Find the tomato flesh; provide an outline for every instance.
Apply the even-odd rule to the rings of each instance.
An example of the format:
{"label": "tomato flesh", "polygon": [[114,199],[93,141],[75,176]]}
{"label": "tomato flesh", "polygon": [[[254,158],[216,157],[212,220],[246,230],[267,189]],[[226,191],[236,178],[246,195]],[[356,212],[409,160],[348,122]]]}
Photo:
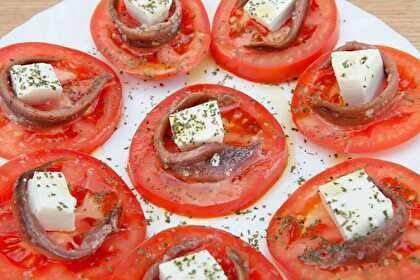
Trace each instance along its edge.
{"label": "tomato flesh", "polygon": [[[322,99],[337,103],[342,101],[332,67],[320,71],[316,70],[328,59],[329,54],[323,56],[307,69],[300,77],[292,101],[292,117],[299,130],[309,139],[320,145],[338,152],[353,153],[367,153],[380,151],[397,146],[416,136],[420,131],[420,60],[408,54],[392,48],[379,46],[380,50],[395,59],[400,76],[399,90],[405,93],[405,98],[399,102],[395,108],[379,119],[362,127],[352,128],[343,128],[328,122],[310,109],[304,97],[319,92]],[[310,88],[309,92],[303,89]]]}
{"label": "tomato flesh", "polygon": [[[236,75],[251,81],[267,83],[282,82],[296,77],[300,74],[314,61],[324,53],[332,50],[338,39],[339,28],[337,7],[334,0],[312,0],[310,8],[301,31],[295,43],[289,48],[282,50],[247,48],[245,45],[252,33],[263,35],[268,33],[267,29],[248,17],[242,8],[237,7],[239,0],[222,0],[219,5],[213,23],[211,50],[217,63]],[[285,24],[291,26],[291,19]]]}
{"label": "tomato flesh", "polygon": [[[50,128],[39,128],[17,122],[14,116],[4,108],[0,108],[0,156],[9,159],[24,153],[29,153],[41,149],[62,148],[90,153],[100,146],[110,137],[117,127],[120,119],[122,103],[122,89],[121,84],[117,76],[108,66],[91,56],[75,50],[55,45],[40,43],[23,43],[10,46],[0,49],[0,65],[8,63],[10,59],[26,56],[34,56],[41,57],[56,56],[62,59],[58,62],[53,62],[52,64],[63,86],[66,100],[75,102],[81,98],[81,93],[86,93],[97,76],[106,73],[112,77],[99,94],[98,98],[86,111],[83,115],[71,122]],[[59,109],[63,104],[48,103],[36,108],[43,110]]]}
{"label": "tomato flesh", "polygon": [[[259,103],[242,93],[230,88],[214,85],[195,85],[178,91],[159,104],[146,118],[140,126],[133,139],[130,150],[128,170],[130,177],[139,192],[148,200],[157,205],[173,212],[188,216],[201,217],[209,217],[227,215],[249,206],[266,193],[274,184],[281,175],[286,165],[287,159],[287,150],[285,136],[280,125],[270,113]],[[226,133],[224,142],[235,145],[248,145],[258,134],[262,139],[262,155],[260,160],[253,166],[252,170],[234,178],[228,178],[222,181],[201,183],[192,181],[184,181],[177,178],[163,168],[154,148],[153,141],[154,131],[163,114],[177,100],[192,92],[207,92],[213,95],[221,93],[228,94],[238,98],[240,107],[222,116]],[[176,145],[169,139],[168,148],[176,150]]]}
{"label": "tomato flesh", "polygon": [[[401,166],[393,163],[372,159],[355,159],[340,164],[325,171],[309,180],[296,191],[278,211],[274,216],[269,226],[267,240],[270,252],[282,268],[289,279],[312,279],[316,280],[331,279],[371,279],[375,280],[388,279],[418,279],[420,275],[420,265],[418,261],[420,253],[420,225],[416,211],[419,204],[420,186],[420,175]],[[410,213],[410,223],[406,230],[401,242],[385,260],[377,263],[362,263],[352,266],[344,266],[334,270],[323,270],[315,266],[306,265],[297,258],[308,248],[317,248],[326,242],[333,243],[344,242],[338,229],[321,200],[318,190],[320,186],[330,181],[355,171],[363,167],[374,181],[390,185],[394,192],[404,193],[403,197],[406,199]]]}
{"label": "tomato flesh", "polygon": [[112,279],[125,280],[142,279],[146,271],[154,264],[162,258],[165,253],[173,247],[179,244],[192,239],[210,239],[210,241],[204,243],[193,251],[182,253],[185,255],[204,250],[208,250],[215,259],[219,262],[229,279],[238,279],[232,262],[228,259],[226,251],[229,248],[234,250],[244,259],[248,260],[250,274],[248,279],[259,280],[270,280],[272,279],[281,280],[282,278],[280,274],[272,264],[260,253],[248,244],[242,241],[238,238],[224,231],[216,229],[200,226],[185,226],[162,231],[142,244],[133,251],[132,256],[129,257],[130,261],[121,265],[116,271]]}
{"label": "tomato flesh", "polygon": [[[168,43],[158,47],[146,48],[141,48],[132,46],[123,41],[121,34],[113,23],[108,8],[110,0],[102,0],[97,7],[91,21],[91,33],[98,50],[112,63],[127,73],[146,80],[158,80],[182,73],[186,73],[199,63],[207,55],[210,45],[210,25],[206,11],[200,0],[181,0],[182,10],[182,18],[180,30],[176,36]],[[122,0],[120,5],[117,10],[123,22],[132,27],[140,26],[138,22],[128,15],[125,5]]]}
{"label": "tomato flesh", "polygon": [[[133,194],[119,176],[111,169],[103,163],[85,154],[64,150],[45,150],[22,156],[0,167],[0,178],[2,187],[0,191],[0,272],[3,279],[27,279],[27,275],[31,275],[35,279],[54,279],[60,270],[60,279],[103,279],[108,277],[113,269],[121,262],[126,259],[127,254],[145,238],[146,223],[141,208]],[[15,182],[22,172],[32,169],[50,161],[64,158],[67,160],[55,162],[48,170],[63,172],[70,187],[71,194],[78,199],[76,214],[76,231],[67,233],[57,232],[48,232],[49,237],[56,243],[67,249],[72,249],[78,246],[82,240],[83,234],[89,231],[114,207],[118,205],[122,206],[122,213],[120,219],[119,232],[115,233],[108,237],[96,253],[91,256],[75,262],[67,262],[54,260],[43,254],[26,242],[21,232],[12,207],[12,193]]]}

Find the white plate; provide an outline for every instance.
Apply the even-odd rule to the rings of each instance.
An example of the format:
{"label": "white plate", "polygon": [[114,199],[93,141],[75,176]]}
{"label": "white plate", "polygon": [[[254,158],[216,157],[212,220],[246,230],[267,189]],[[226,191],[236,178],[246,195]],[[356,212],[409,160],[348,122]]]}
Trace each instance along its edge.
{"label": "white plate", "polygon": [[[96,157],[105,161],[119,173],[131,187],[125,168],[127,164],[128,150],[131,138],[148,111],[169,94],[187,85],[199,83],[219,83],[236,88],[248,94],[262,103],[275,115],[289,136],[289,165],[282,177],[275,185],[258,203],[243,214],[214,219],[191,219],[168,213],[141,200],[146,217],[152,222],[147,231],[149,236],[164,229],[178,225],[182,223],[207,225],[227,230],[255,246],[260,248],[263,253],[271,259],[268,253],[264,237],[269,222],[272,215],[298,186],[299,177],[308,178],[352,155],[339,155],[337,159],[332,152],[310,143],[305,144],[301,135],[293,130],[288,103],[294,83],[286,83],[280,86],[269,86],[252,83],[235,77],[227,76],[229,73],[219,69],[210,57],[188,75],[163,81],[164,87],[159,86],[160,82],[142,82],[123,75],[121,78],[124,84],[125,110],[121,126],[106,144],[95,153]],[[89,30],[90,17],[99,0],[67,0],[39,14],[1,39],[0,47],[19,42],[36,41],[54,43],[96,54]],[[341,31],[339,45],[347,41],[354,40],[375,44],[383,44],[398,48],[419,57],[420,53],[403,37],[375,17],[342,0],[337,1],[341,16]],[[420,173],[419,157],[420,137],[418,136],[402,146],[384,152],[366,155],[399,163]],[[209,15],[212,19],[219,1],[204,0]],[[293,174],[289,172],[292,165],[297,167]]]}

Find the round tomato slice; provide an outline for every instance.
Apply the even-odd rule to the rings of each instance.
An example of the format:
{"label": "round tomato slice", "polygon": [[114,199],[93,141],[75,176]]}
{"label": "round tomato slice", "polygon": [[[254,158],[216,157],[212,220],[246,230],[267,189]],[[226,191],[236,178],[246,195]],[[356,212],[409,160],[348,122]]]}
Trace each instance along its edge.
{"label": "round tomato slice", "polygon": [[[238,3],[242,0],[222,0],[219,5],[213,23],[211,51],[217,63],[236,75],[251,81],[267,83],[282,82],[296,77],[300,74],[314,61],[324,53],[332,50],[337,42],[339,33],[339,25],[337,8],[334,0],[311,0],[311,5],[300,34],[292,47],[282,50],[249,48],[244,46],[246,41],[250,39],[250,34],[254,32],[265,34],[267,30],[246,15],[243,8],[238,8]],[[290,20],[285,24],[291,24]]]}
{"label": "round tomato slice", "polygon": [[366,153],[379,151],[399,145],[417,135],[420,131],[420,60],[406,53],[392,48],[379,46],[380,50],[395,59],[400,77],[399,90],[406,95],[388,114],[380,119],[362,127],[352,128],[344,128],[330,123],[310,109],[304,97],[316,93],[322,98],[331,102],[340,102],[341,98],[338,85],[332,67],[318,71],[319,67],[328,60],[330,54],[324,55],[306,70],[300,77],[292,101],[292,113],[293,119],[299,130],[309,139],[318,144],[338,152],[353,153]]}
{"label": "round tomato slice", "polygon": [[116,280],[138,280],[143,279],[144,274],[151,266],[160,261],[163,256],[172,248],[184,242],[196,239],[207,239],[210,241],[204,243],[197,248],[188,252],[184,252],[177,257],[204,250],[207,250],[218,262],[229,279],[238,279],[232,262],[227,256],[227,250],[231,249],[235,250],[242,259],[248,261],[250,274],[248,279],[259,280],[259,279],[270,280],[272,279],[281,280],[282,278],[280,274],[272,264],[259,252],[236,236],[224,231],[212,228],[201,226],[184,226],[163,231],[143,243],[138,247],[134,251],[127,262],[118,267],[111,279]]}
{"label": "round tomato slice", "polygon": [[[209,51],[210,43],[210,26],[208,16],[204,7],[200,0],[181,0],[182,10],[182,20],[180,30],[174,39],[170,42],[161,46],[153,48],[140,48],[129,45],[122,40],[121,34],[113,23],[111,15],[108,8],[112,0],[102,0],[97,7],[91,21],[91,33],[98,50],[114,65],[125,72],[145,80],[158,80],[182,73],[186,73],[202,61]],[[124,2],[120,0],[119,14],[122,20],[129,25],[138,25],[137,21],[128,15]]]}
{"label": "round tomato slice", "polygon": [[[296,191],[278,211],[274,216],[269,226],[267,238],[270,252],[277,261],[289,279],[309,279],[313,280],[334,279],[368,279],[372,280],[391,279],[420,279],[420,176],[404,167],[394,163],[373,159],[364,158],[347,161],[329,169],[309,180]],[[297,258],[308,248],[317,248],[326,242],[338,243],[343,242],[340,232],[321,201],[318,191],[319,186],[345,175],[353,172],[363,167],[373,180],[391,186],[392,191],[399,193],[406,200],[410,215],[410,222],[400,244],[382,261],[375,263],[367,263],[351,266],[343,266],[335,270],[323,270],[315,266],[306,265]]]}
{"label": "round tomato slice", "polygon": [[[60,61],[51,63],[65,91],[67,98],[75,102],[81,97],[80,93],[85,93],[92,84],[97,76],[107,72],[112,78],[100,92],[96,101],[87,109],[83,115],[71,122],[50,128],[42,128],[25,125],[14,120],[14,116],[10,115],[4,108],[0,108],[0,156],[9,159],[24,153],[29,153],[41,149],[59,148],[76,150],[89,153],[93,151],[104,143],[110,137],[117,127],[120,119],[122,104],[122,89],[120,81],[113,71],[107,65],[91,56],[76,50],[44,43],[23,43],[13,45],[0,49],[0,66],[14,58],[27,57],[59,57]],[[53,109],[60,104],[49,104],[48,107],[38,109],[44,110]]]}
{"label": "round tomato slice", "polygon": [[[260,104],[246,95],[234,89],[216,85],[195,85],[180,90],[161,102],[144,120],[135,134],[131,145],[129,159],[129,174],[132,181],[142,196],[153,203],[170,211],[187,216],[200,217],[209,217],[226,215],[247,207],[254,203],[269,190],[282,174],[287,162],[287,150],[285,136],[280,125],[270,113]],[[162,116],[174,102],[193,92],[205,92],[212,95],[223,94],[228,94],[238,99],[239,107],[222,114],[225,130],[224,142],[233,145],[248,145],[257,134],[262,140],[262,152],[261,159],[253,166],[244,171],[240,176],[232,177],[216,182],[207,182],[203,183],[179,179],[164,169],[154,147],[153,138],[156,127]],[[174,145],[169,138],[167,145]]]}
{"label": "round tomato slice", "polygon": [[[0,270],[1,278],[6,280],[29,279],[41,279],[45,280],[64,279],[105,279],[109,277],[116,266],[127,260],[127,256],[135,246],[144,240],[146,232],[146,222],[141,208],[135,197],[120,177],[110,168],[100,161],[88,155],[77,152],[65,150],[46,150],[20,156],[0,167]],[[41,253],[24,240],[17,220],[13,213],[12,200],[13,190],[16,180],[24,172],[58,159],[62,159],[50,166],[49,171],[63,172],[70,187],[71,194],[77,198],[76,219],[76,231],[67,233],[57,232],[48,232],[49,237],[65,248],[74,248],[79,244],[84,233],[89,231],[114,207],[118,204],[123,208],[119,221],[119,231],[109,236],[96,253],[82,260],[71,262],[67,262],[54,260]]]}

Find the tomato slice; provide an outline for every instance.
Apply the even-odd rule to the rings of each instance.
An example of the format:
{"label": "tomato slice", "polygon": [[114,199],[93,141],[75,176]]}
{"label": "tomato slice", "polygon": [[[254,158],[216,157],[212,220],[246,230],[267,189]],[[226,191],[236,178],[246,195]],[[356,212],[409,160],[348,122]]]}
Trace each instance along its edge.
{"label": "tomato slice", "polygon": [[[182,20],[180,30],[175,38],[170,42],[159,47],[153,48],[138,48],[129,45],[122,40],[121,34],[113,23],[108,7],[112,0],[102,0],[97,7],[91,21],[91,31],[93,39],[99,51],[113,64],[125,72],[145,80],[158,80],[182,73],[186,73],[203,60],[207,54],[210,46],[210,26],[208,16],[204,7],[200,0],[181,0],[182,10]],[[124,4],[120,0],[121,6],[119,10],[120,16],[127,24],[134,25],[138,24],[135,20],[128,15]]]}
{"label": "tomato slice", "polygon": [[[338,152],[353,153],[366,153],[379,151],[399,145],[417,135],[420,131],[420,60],[404,52],[388,47],[379,46],[380,50],[395,59],[400,76],[400,91],[405,93],[405,98],[397,104],[396,108],[389,112],[389,116],[384,116],[379,120],[360,128],[343,128],[328,122],[310,109],[304,98],[305,94],[309,95],[316,92],[321,94],[321,97],[332,102],[336,102],[340,100],[339,88],[332,69],[328,68],[321,71],[315,70],[327,60],[330,54],[324,55],[306,70],[300,77],[292,101],[292,114],[294,122],[302,133],[309,139],[318,144]],[[304,92],[304,87],[311,89]]]}
{"label": "tomato slice", "polygon": [[[420,192],[420,176],[404,167],[394,163],[373,159],[363,158],[344,162],[323,172],[309,180],[296,191],[278,211],[274,216],[269,226],[267,238],[270,252],[282,268],[289,280],[298,279],[370,279],[374,280],[389,279],[420,279],[420,223],[418,211]],[[362,168],[376,181],[389,184],[393,191],[401,193],[406,200],[410,213],[410,223],[403,237],[402,241],[388,257],[382,262],[341,267],[333,271],[323,270],[315,266],[306,265],[297,258],[303,254],[305,248],[317,248],[324,242],[343,242],[340,233],[334,222],[330,217],[320,198],[318,191],[319,186],[340,177]]]}
{"label": "tomato slice", "polygon": [[[106,72],[112,76],[112,80],[103,88],[96,102],[91,105],[82,116],[71,122],[63,125],[50,128],[38,128],[16,122],[13,117],[4,108],[0,108],[0,156],[9,159],[24,153],[29,153],[41,149],[59,148],[76,150],[84,152],[91,152],[103,144],[112,134],[118,125],[121,113],[122,103],[122,86],[116,74],[104,63],[89,55],[76,50],[44,43],[23,43],[13,45],[0,49],[0,65],[8,63],[10,59],[26,56],[52,56],[62,58],[59,62],[52,63],[63,86],[70,94],[65,97],[74,101],[81,97],[80,93],[86,92],[96,77]],[[52,109],[60,104],[52,104],[44,108],[38,108],[44,110]]]}
{"label": "tomato slice", "polygon": [[[120,177],[109,167],[91,156],[77,152],[65,150],[46,150],[20,156],[0,167],[0,236],[0,273],[3,279],[41,279],[45,280],[62,279],[107,279],[118,264],[127,260],[127,256],[138,244],[144,240],[146,233],[146,222],[141,208],[135,197]],[[122,206],[122,213],[120,219],[120,231],[108,237],[100,249],[93,255],[85,259],[70,263],[54,260],[39,252],[23,239],[18,223],[12,209],[12,195],[14,186],[17,179],[23,172],[30,170],[52,160],[56,160],[64,157],[66,161],[59,161],[49,168],[50,171],[58,171],[63,172],[69,184],[72,195],[76,197],[78,201],[76,213],[76,231],[68,233],[48,232],[49,236],[57,243],[66,248],[71,248],[78,245],[83,234],[88,231],[100,220],[118,203]]]}
{"label": "tomato slice", "polygon": [[280,274],[276,269],[263,255],[248,244],[227,232],[221,230],[200,226],[184,226],[163,231],[148,240],[135,249],[129,258],[129,260],[116,269],[112,279],[124,280],[143,279],[143,276],[148,269],[162,258],[171,248],[189,240],[198,238],[205,239],[212,239],[192,251],[182,253],[185,255],[199,251],[208,250],[215,259],[219,262],[229,279],[237,279],[234,270],[233,264],[228,258],[226,252],[228,248],[235,250],[242,258],[248,260],[250,275],[249,279],[257,280],[261,279],[268,280],[274,279],[281,280],[282,278]]}
{"label": "tomato slice", "polygon": [[[219,5],[213,23],[211,50],[217,63],[231,72],[247,80],[266,83],[283,82],[296,77],[300,74],[314,61],[324,53],[332,50],[338,40],[339,30],[339,24],[337,8],[334,0],[311,0],[311,7],[296,43],[287,49],[281,50],[258,49],[243,47],[251,32],[257,32],[263,35],[268,31],[261,25],[246,17],[243,8],[236,8],[240,0],[222,0]],[[238,31],[237,25],[241,26]]]}
{"label": "tomato slice", "polygon": [[[268,191],[282,174],[287,162],[287,150],[285,136],[280,125],[270,113],[260,104],[246,95],[233,89],[216,85],[195,85],[180,90],[161,102],[144,120],[135,134],[131,145],[128,165],[130,178],[142,196],[153,203],[170,211],[188,216],[199,217],[209,217],[226,215],[247,207],[256,201]],[[226,114],[222,114],[226,130],[224,142],[234,145],[246,142],[258,133],[262,138],[262,158],[251,168],[241,175],[234,178],[230,178],[217,182],[200,183],[183,181],[164,169],[154,149],[153,140],[154,131],[162,116],[174,102],[193,92],[204,92],[214,95],[222,93],[231,95],[238,98],[239,108]]]}

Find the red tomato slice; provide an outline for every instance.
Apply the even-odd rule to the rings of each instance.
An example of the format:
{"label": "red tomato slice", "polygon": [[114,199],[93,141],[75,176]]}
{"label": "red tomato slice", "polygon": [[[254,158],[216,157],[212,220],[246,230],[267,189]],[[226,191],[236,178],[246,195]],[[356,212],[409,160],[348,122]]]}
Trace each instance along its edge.
{"label": "red tomato slice", "polygon": [[[195,85],[180,90],[161,102],[145,119],[137,131],[131,144],[128,168],[131,180],[143,197],[155,204],[170,211],[184,215],[198,217],[209,217],[226,215],[247,207],[254,203],[269,190],[281,175],[286,165],[287,159],[287,150],[285,136],[280,125],[270,113],[260,104],[246,95],[233,89],[215,85]],[[262,160],[249,171],[237,177],[211,183],[186,182],[178,179],[164,169],[154,149],[153,140],[154,131],[162,116],[174,102],[192,92],[204,92],[216,95],[220,93],[228,94],[239,98],[240,107],[227,114],[222,114],[225,126],[225,143],[237,144],[245,142],[258,133],[263,136],[263,151]]]}
{"label": "red tomato slice", "polygon": [[204,250],[208,250],[215,259],[219,262],[229,279],[237,279],[233,264],[227,257],[226,250],[230,248],[236,251],[243,259],[247,259],[249,263],[250,279],[255,280],[281,280],[282,278],[280,274],[272,264],[259,252],[239,238],[221,230],[200,226],[186,226],[169,229],[159,233],[136,248],[132,254],[125,263],[118,267],[111,279],[116,280],[140,280],[148,269],[162,258],[168,250],[177,245],[186,241],[197,238],[206,238],[213,239],[192,251],[184,253],[184,255]]}
{"label": "red tomato slice", "polygon": [[[135,197],[121,178],[108,166],[91,156],[77,152],[65,150],[45,150],[21,156],[0,167],[0,241],[0,270],[1,278],[5,280],[34,279],[50,280],[63,279],[107,279],[117,265],[127,260],[127,256],[135,246],[144,240],[146,233],[146,223],[142,210]],[[49,168],[50,171],[60,171],[64,173],[70,186],[72,195],[78,199],[76,214],[76,231],[69,233],[50,232],[49,236],[64,247],[71,248],[77,245],[83,233],[88,231],[112,208],[118,203],[122,206],[122,213],[120,219],[120,231],[108,237],[100,249],[92,256],[76,262],[68,263],[51,259],[41,253],[24,241],[12,209],[12,194],[15,182],[22,173],[50,161],[66,157],[67,160],[58,162]]]}
{"label": "red tomato slice", "polygon": [[[400,91],[406,94],[405,98],[398,104],[396,108],[389,112],[390,116],[383,116],[383,119],[374,122],[361,128],[343,128],[328,122],[310,109],[303,98],[305,94],[321,93],[321,97],[332,102],[339,102],[341,99],[337,82],[332,68],[321,71],[315,70],[327,60],[330,54],[324,55],[306,70],[300,77],[292,102],[292,114],[294,122],[302,133],[309,139],[318,144],[338,152],[353,153],[366,153],[379,151],[399,145],[417,135],[420,131],[420,60],[406,53],[392,48],[379,46],[382,51],[395,59],[400,76]],[[308,92],[303,90],[304,86],[308,86],[312,89]]]}
{"label": "red tomato slice", "polygon": [[[113,23],[108,7],[111,0],[102,0],[97,7],[91,21],[91,33],[98,50],[114,65],[125,72],[145,80],[158,80],[182,73],[186,73],[202,61],[207,54],[210,46],[210,26],[208,17],[205,9],[200,0],[181,0],[182,10],[182,21],[180,30],[177,35],[172,41],[157,48],[139,48],[131,46],[124,42],[117,28]],[[139,25],[136,21],[128,15],[125,6],[121,0],[121,6],[119,10],[121,18],[129,24]]]}
{"label": "red tomato slice", "polygon": [[[297,190],[278,211],[274,216],[270,224],[267,237],[269,249],[272,255],[278,262],[289,279],[309,279],[313,280],[334,279],[382,280],[389,279],[420,279],[420,217],[418,210],[420,191],[420,176],[404,167],[397,164],[379,160],[366,158],[352,160],[342,163],[323,172],[308,181]],[[334,222],[330,217],[320,198],[318,191],[319,186],[354,171],[363,167],[369,175],[376,181],[390,184],[394,191],[401,193],[406,200],[410,211],[410,223],[403,237],[402,241],[388,257],[384,262],[342,267],[333,271],[323,270],[315,266],[306,265],[297,258],[303,254],[305,248],[317,248],[324,242],[343,242],[340,233]]]}
{"label": "red tomato slice", "polygon": [[[24,153],[29,153],[41,149],[59,148],[76,150],[84,152],[91,152],[104,143],[110,137],[117,127],[120,119],[122,104],[122,89],[120,81],[113,71],[104,63],[87,54],[71,49],[55,45],[40,43],[24,43],[13,45],[0,49],[0,66],[11,59],[23,56],[59,56],[62,60],[56,63],[52,63],[64,88],[73,89],[74,95],[65,97],[75,100],[81,98],[77,94],[85,92],[98,74],[109,73],[113,78],[103,89],[98,98],[82,116],[71,122],[57,127],[41,129],[22,124],[15,121],[7,114],[5,110],[0,108],[0,156],[9,159]],[[49,110],[47,107],[39,109]],[[50,108],[58,105],[52,104]]]}
{"label": "red tomato slice", "polygon": [[[332,50],[338,40],[339,28],[338,12],[334,0],[313,0],[302,30],[295,44],[285,50],[275,50],[248,48],[243,46],[250,35],[250,30],[263,34],[268,31],[256,22],[244,17],[243,8],[237,9],[239,0],[222,0],[219,5],[213,23],[211,51],[217,63],[236,75],[251,81],[267,83],[282,82],[296,77],[300,74],[314,61],[324,53]],[[238,25],[243,26],[243,28],[236,30]]]}

